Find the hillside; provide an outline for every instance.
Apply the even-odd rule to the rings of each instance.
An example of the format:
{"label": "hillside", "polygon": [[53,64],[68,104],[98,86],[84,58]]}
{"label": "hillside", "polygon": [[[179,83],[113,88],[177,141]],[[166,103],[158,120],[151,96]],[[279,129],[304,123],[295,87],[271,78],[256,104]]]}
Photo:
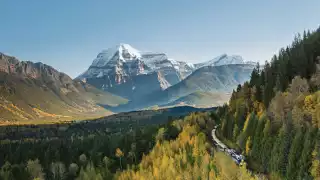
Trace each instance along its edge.
{"label": "hillside", "polygon": [[[199,91],[202,92],[213,92],[222,96],[226,93],[231,92],[235,89],[237,85],[242,83],[250,78],[250,75],[254,66],[250,65],[238,64],[233,65],[213,66],[209,66],[203,67],[197,70],[176,85],[172,86],[165,90],[160,92],[155,96],[148,98],[151,103],[156,104],[160,104],[160,105],[169,103],[195,92]],[[213,98],[212,101],[216,101]]]}
{"label": "hillside", "polygon": [[216,118],[222,120],[219,132],[226,142],[241,150],[246,156],[249,163],[249,167],[259,172],[270,175],[271,179],[320,179],[320,63],[320,28],[312,32],[304,32],[302,36],[298,33],[291,45],[281,49],[279,54],[273,56],[270,62],[266,62],[264,68],[257,67],[253,70],[250,81],[240,86],[233,92],[228,105],[218,109]]}
{"label": "hillside", "polygon": [[197,70],[185,79],[177,84],[165,90],[164,93],[168,95],[169,98],[175,98],[187,95],[196,91],[211,92],[231,92],[239,84],[243,83],[250,78],[250,75],[254,67],[254,66],[250,65],[238,64],[229,64],[231,65],[215,66],[209,66],[203,67]]}
{"label": "hillside", "polygon": [[[106,106],[105,107],[115,112],[120,112],[124,111],[137,110],[147,108],[154,106],[162,106],[178,104],[183,101],[179,101],[179,98],[182,98],[196,92],[213,93],[215,94],[203,94],[199,96],[188,97],[185,100],[189,100],[195,103],[191,105],[201,105],[201,101],[206,101],[205,105],[206,104],[214,104],[218,101],[220,102],[215,104],[222,104],[227,102],[226,94],[230,92],[237,87],[237,85],[242,83],[248,80],[253,70],[254,66],[250,64],[229,64],[231,65],[213,66],[209,66],[203,67],[197,70],[190,75],[185,79],[174,85],[164,90],[153,91],[141,98],[138,98],[126,104],[114,108]],[[206,98],[206,97],[210,99],[207,101],[199,98]],[[199,100],[195,100],[196,97]]]}
{"label": "hillside", "polygon": [[188,105],[200,107],[216,107],[222,105],[226,102],[227,102],[230,97],[231,96],[227,93],[222,93],[206,92],[196,91],[196,92],[189,94],[178,99],[174,101],[167,104],[161,106],[167,106],[184,105]]}
{"label": "hillside", "polygon": [[23,122],[38,121],[52,121],[69,120],[79,118],[87,118],[111,114],[111,112],[101,108],[98,104],[114,105],[127,102],[124,99],[99,90],[90,85],[80,81],[73,81],[68,75],[64,74],[45,64],[20,61],[14,57],[3,55],[5,54],[0,54],[0,105],[1,123]]}
{"label": "hillside", "polygon": [[[132,104],[130,109],[144,108],[150,105],[160,105],[164,103],[168,103],[179,98],[187,95],[196,91],[211,92],[230,92],[238,85],[249,79],[249,76],[254,66],[252,62],[246,61],[239,55],[230,55],[224,54],[211,60],[196,64],[173,60],[164,53],[146,52],[142,52],[134,48],[128,44],[120,44],[102,51],[101,51],[93,61],[88,70],[81,74],[76,78],[83,80],[99,89],[112,93],[130,100]],[[154,96],[160,99],[154,101]],[[146,102],[141,102],[142,99]]]}

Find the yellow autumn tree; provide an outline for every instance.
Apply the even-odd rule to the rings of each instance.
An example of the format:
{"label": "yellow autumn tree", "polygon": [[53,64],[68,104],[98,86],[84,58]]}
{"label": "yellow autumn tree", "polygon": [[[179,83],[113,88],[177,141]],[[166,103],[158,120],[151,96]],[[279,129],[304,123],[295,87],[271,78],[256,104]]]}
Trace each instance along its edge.
{"label": "yellow autumn tree", "polygon": [[317,148],[319,148],[320,146],[316,145],[314,150],[312,154],[313,159],[311,169],[310,167],[310,171],[311,175],[315,178],[313,179],[320,179],[320,159],[318,158],[319,156],[318,152],[319,153],[318,151],[317,153]]}
{"label": "yellow autumn tree", "polygon": [[207,179],[211,180],[216,179],[236,179],[239,174],[243,177],[248,177],[253,178],[247,171],[241,170],[230,157],[221,152],[215,152],[213,157],[207,149],[209,145],[206,142],[206,138],[205,134],[200,132],[200,128],[195,124],[198,114],[194,114],[184,119],[183,125],[181,126],[182,130],[176,139],[169,141],[165,140],[161,143],[157,143],[149,154],[143,156],[138,169],[128,169],[118,174],[116,178],[120,180],[160,180],[175,179],[179,180],[190,179]]}
{"label": "yellow autumn tree", "polygon": [[124,153],[118,148],[117,147],[115,154],[117,158],[118,156],[120,163],[120,167],[122,170],[122,158],[124,155]]}
{"label": "yellow autumn tree", "polygon": [[251,150],[252,141],[251,140],[251,136],[249,136],[246,142],[246,155],[248,156]]}

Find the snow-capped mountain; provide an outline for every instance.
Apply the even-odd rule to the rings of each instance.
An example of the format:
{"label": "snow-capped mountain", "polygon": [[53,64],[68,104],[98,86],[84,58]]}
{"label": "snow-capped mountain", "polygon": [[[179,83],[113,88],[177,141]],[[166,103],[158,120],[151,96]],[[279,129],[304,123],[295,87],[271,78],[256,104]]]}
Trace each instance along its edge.
{"label": "snow-capped mountain", "polygon": [[226,54],[223,54],[211,60],[201,63],[196,64],[194,65],[198,68],[208,66],[219,66],[233,64],[248,64],[253,65],[257,63],[250,61],[244,61],[244,60],[241,56],[237,55],[230,55],[230,56]]}
{"label": "snow-capped mountain", "polygon": [[77,78],[81,79],[96,87],[115,94],[132,100],[143,97],[147,94],[151,94],[153,92],[164,90],[182,81],[196,70],[203,67],[210,66],[219,66],[233,64],[253,64],[243,60],[242,56],[236,56],[234,55],[230,56],[224,54],[206,62],[197,64],[193,64],[181,61],[177,61],[170,58],[164,53],[146,52],[142,52],[134,48],[128,44],[119,44],[117,46],[101,51],[93,61],[89,69]]}
{"label": "snow-capped mountain", "polygon": [[[120,44],[112,48],[110,48],[99,53],[87,71],[80,75],[77,79],[82,79],[97,87],[131,99],[134,95],[148,93],[160,89],[165,89],[179,82],[188,75],[191,74],[194,69],[193,65],[171,59],[164,53],[142,52],[127,44]],[[151,81],[156,81],[156,86],[145,86],[151,83]],[[142,83],[141,79],[145,79]]]}
{"label": "snow-capped mountain", "polygon": [[[173,68],[178,74],[180,77],[180,71],[184,73],[181,74],[190,74],[194,68],[193,64],[178,61],[168,58],[165,53],[141,52],[128,44],[120,44],[116,46],[100,52],[94,60],[89,69],[77,78],[84,79],[82,78],[102,77],[109,74],[113,69],[118,73],[125,73],[127,75],[135,75],[146,74],[155,72],[160,71],[164,69]],[[168,72],[164,72],[166,76]],[[123,72],[120,70],[124,70]]]}

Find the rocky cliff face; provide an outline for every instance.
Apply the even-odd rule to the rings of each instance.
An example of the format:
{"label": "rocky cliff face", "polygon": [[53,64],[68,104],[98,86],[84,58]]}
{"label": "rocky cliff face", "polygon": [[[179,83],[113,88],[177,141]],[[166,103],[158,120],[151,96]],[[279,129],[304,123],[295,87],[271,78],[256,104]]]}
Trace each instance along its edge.
{"label": "rocky cliff face", "polygon": [[28,78],[37,80],[43,83],[43,85],[48,87],[54,90],[55,91],[59,91],[63,92],[62,88],[63,89],[64,89],[71,92],[78,92],[78,90],[74,85],[74,83],[72,79],[67,75],[58,71],[50,66],[40,63],[33,63],[29,61],[20,61],[15,58],[16,57],[7,56],[3,54],[0,54],[0,71],[4,72],[5,73],[22,78]]}
{"label": "rocky cliff face", "polygon": [[[166,89],[169,85],[169,84],[164,77],[160,72],[153,72],[153,73],[137,75],[137,76],[120,76],[116,74],[114,75],[110,74],[110,75],[97,78],[86,78],[86,82],[96,87],[100,87],[104,90],[109,92],[126,98],[132,100],[136,99],[143,98],[143,95],[149,94],[155,91]],[[121,80],[118,79],[121,78]]]}

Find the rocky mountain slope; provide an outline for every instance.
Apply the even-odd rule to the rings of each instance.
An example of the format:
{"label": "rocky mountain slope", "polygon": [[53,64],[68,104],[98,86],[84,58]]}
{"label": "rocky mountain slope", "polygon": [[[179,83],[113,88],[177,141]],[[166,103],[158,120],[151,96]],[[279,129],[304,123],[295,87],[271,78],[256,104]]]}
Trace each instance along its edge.
{"label": "rocky mountain slope", "polygon": [[[190,75],[186,78],[180,82],[164,90],[160,90],[151,94],[145,96],[145,97],[135,101],[131,101],[130,103],[115,108],[112,110],[116,112],[125,111],[136,110],[154,106],[164,106],[184,103],[191,105],[201,105],[201,99],[196,100],[192,97],[195,100],[189,101],[190,97],[194,93],[212,93],[210,97],[206,94],[206,96],[197,96],[197,98],[208,98],[205,104],[222,104],[227,102],[229,94],[238,86],[236,85],[243,83],[249,79],[254,66],[249,64],[229,64],[231,65],[215,66],[206,66],[199,69],[195,71]],[[199,102],[195,103],[189,104],[191,102]]]}
{"label": "rocky mountain slope", "polygon": [[14,57],[8,56],[0,53],[0,122],[15,121],[24,121],[46,119],[54,120],[53,119],[59,120],[72,119],[80,117],[84,118],[93,115],[105,115],[110,113],[96,104],[106,104],[112,106],[126,102],[126,100],[120,97],[115,96],[109,93],[99,90],[88,84],[78,80],[73,80],[67,75],[56,70],[50,66],[40,63],[34,63],[27,61],[20,61]]}
{"label": "rocky mountain slope", "polygon": [[156,102],[160,104],[174,101],[182,97],[186,96],[190,94],[198,91],[203,92],[228,93],[232,92],[233,89],[239,84],[243,83],[250,78],[251,73],[254,67],[253,65],[243,64],[229,64],[231,65],[215,66],[206,66],[198,69],[190,75],[185,79],[173,86],[165,90],[158,94]]}
{"label": "rocky mountain slope", "polygon": [[176,61],[169,58],[163,53],[140,52],[127,44],[120,44],[116,46],[103,51],[95,58],[89,69],[78,77],[76,78],[83,80],[96,87],[115,94],[122,96],[131,100],[135,98],[140,98],[155,91],[163,90],[179,82],[191,73],[194,69],[193,65],[183,62]]}
{"label": "rocky mountain slope", "polygon": [[103,51],[96,57],[87,71],[76,78],[80,79],[100,89],[126,98],[132,101],[126,106],[130,106],[130,109],[138,107],[144,107],[150,105],[158,105],[170,103],[190,94],[200,91],[203,92],[213,92],[226,93],[231,92],[233,88],[247,80],[248,80],[255,64],[252,62],[244,61],[242,57],[237,55],[231,55],[224,54],[206,62],[195,64],[188,63],[171,59],[164,53],[141,52],[127,44],[121,44]]}
{"label": "rocky mountain slope", "polygon": [[256,65],[256,62],[249,61],[245,61],[241,56],[237,55],[230,55],[230,56],[226,54],[223,54],[211,60],[201,63],[196,64],[194,65],[197,69],[202,67],[209,66],[219,66],[233,64],[241,64]]}

